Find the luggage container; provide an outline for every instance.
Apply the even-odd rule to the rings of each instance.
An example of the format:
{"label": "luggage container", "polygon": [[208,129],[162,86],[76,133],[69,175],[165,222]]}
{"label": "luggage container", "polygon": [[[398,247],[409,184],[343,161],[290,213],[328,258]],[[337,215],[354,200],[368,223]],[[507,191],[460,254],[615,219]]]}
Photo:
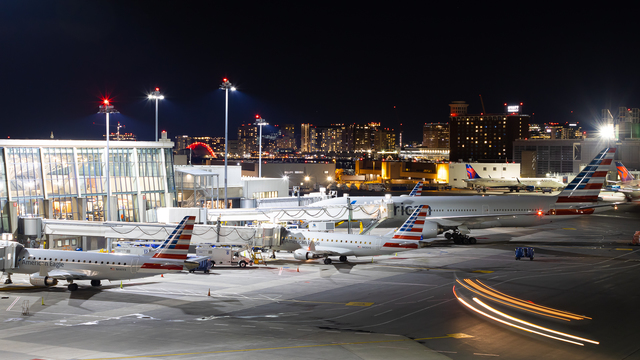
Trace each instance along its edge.
{"label": "luggage container", "polygon": [[519,260],[524,257],[529,257],[531,261],[532,260],[533,260],[535,252],[533,248],[529,247],[519,247],[515,249],[515,260]]}

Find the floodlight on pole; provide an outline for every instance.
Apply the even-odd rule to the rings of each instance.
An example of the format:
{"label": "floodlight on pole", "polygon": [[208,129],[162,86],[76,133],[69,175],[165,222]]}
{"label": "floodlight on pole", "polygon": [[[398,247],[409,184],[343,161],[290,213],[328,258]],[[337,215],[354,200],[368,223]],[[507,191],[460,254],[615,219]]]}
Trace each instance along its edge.
{"label": "floodlight on pole", "polygon": [[156,87],[154,92],[148,95],[149,100],[155,100],[155,111],[156,109],[155,116],[155,140],[157,143],[158,139],[158,100],[163,100],[164,96],[160,93],[159,88],[160,87]]}
{"label": "floodlight on pole", "polygon": [[[107,98],[103,100],[103,105],[99,106],[99,113],[104,113],[106,116],[106,148],[105,152],[106,176],[107,196],[106,207],[106,221],[110,221],[111,219],[110,203],[111,195],[110,182],[109,159],[109,140],[110,136],[109,129],[109,114],[119,113]],[[107,249],[110,253],[111,249],[111,243],[110,239],[107,239]]]}
{"label": "floodlight on pole", "polygon": [[259,127],[259,174],[258,174],[260,179],[261,177],[261,170],[262,160],[261,162],[262,154],[262,145],[261,147],[262,139],[262,127],[269,124],[264,120],[266,119],[261,118],[260,115],[256,115],[256,122],[253,124]]}
{"label": "floodlight on pole", "polygon": [[227,168],[228,164],[228,96],[229,90],[234,91],[237,89],[231,84],[227,78],[224,78],[222,83],[218,89],[225,90],[225,146],[224,169],[224,208],[226,209],[228,206],[228,198],[227,200],[228,188],[227,186],[228,182],[228,172]]}

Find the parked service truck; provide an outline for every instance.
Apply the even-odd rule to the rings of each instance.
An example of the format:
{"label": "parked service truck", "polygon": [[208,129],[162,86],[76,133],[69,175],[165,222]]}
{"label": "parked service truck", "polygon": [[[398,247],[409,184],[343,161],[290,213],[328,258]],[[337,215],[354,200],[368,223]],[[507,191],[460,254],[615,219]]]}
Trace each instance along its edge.
{"label": "parked service truck", "polygon": [[243,268],[249,265],[253,266],[253,261],[249,258],[240,255],[238,251],[235,249],[227,247],[218,247],[207,245],[201,245],[196,248],[196,256],[208,256],[211,260],[212,266],[224,265],[233,266],[238,266]]}

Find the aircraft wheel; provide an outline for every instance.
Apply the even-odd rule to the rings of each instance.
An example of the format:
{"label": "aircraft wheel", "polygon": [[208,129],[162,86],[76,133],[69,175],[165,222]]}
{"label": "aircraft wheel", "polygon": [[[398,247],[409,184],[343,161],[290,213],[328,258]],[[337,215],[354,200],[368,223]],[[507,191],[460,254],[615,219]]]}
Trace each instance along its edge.
{"label": "aircraft wheel", "polygon": [[469,239],[469,243],[471,244],[475,244],[477,243],[477,239],[474,237],[470,237]]}
{"label": "aircraft wheel", "polygon": [[339,259],[341,262],[347,262],[347,256],[340,256]]}
{"label": "aircraft wheel", "polygon": [[91,286],[97,287],[95,286],[101,286],[101,281],[99,280],[91,280]]}
{"label": "aircraft wheel", "polygon": [[462,240],[462,244],[467,245],[469,245],[470,242],[468,237],[464,237]]}
{"label": "aircraft wheel", "polygon": [[452,236],[452,234],[447,232],[447,233],[444,234],[444,235],[447,240],[451,240]]}
{"label": "aircraft wheel", "polygon": [[76,291],[78,289],[78,285],[74,283],[72,283],[68,285],[68,290],[71,291]]}
{"label": "aircraft wheel", "polygon": [[333,261],[329,258],[325,258],[324,260],[324,264],[326,265],[330,265],[332,262]]}
{"label": "aircraft wheel", "polygon": [[240,261],[238,265],[242,268],[245,268],[247,265],[248,264],[244,261]]}

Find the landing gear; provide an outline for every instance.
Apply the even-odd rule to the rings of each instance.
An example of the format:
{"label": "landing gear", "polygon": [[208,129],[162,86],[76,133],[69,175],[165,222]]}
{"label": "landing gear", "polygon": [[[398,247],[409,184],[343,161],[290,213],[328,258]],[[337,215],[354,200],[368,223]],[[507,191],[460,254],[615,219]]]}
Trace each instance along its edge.
{"label": "landing gear", "polygon": [[325,265],[329,265],[333,262],[332,261],[331,259],[327,257],[327,258],[324,259],[324,263]]}
{"label": "landing gear", "polygon": [[4,283],[5,284],[11,284],[13,283],[11,279],[11,274],[9,274],[8,273],[7,278]]}
{"label": "landing gear", "polygon": [[101,286],[101,281],[99,280],[91,280],[91,286],[98,287],[96,286]]}
{"label": "landing gear", "polygon": [[470,237],[462,234],[457,231],[453,231],[455,232],[448,232],[444,234],[446,239],[448,240],[452,240],[456,244],[461,244],[465,245],[476,244],[478,240],[474,237]]}
{"label": "landing gear", "polygon": [[340,256],[339,259],[339,261],[343,262],[347,262],[347,256]]}
{"label": "landing gear", "polygon": [[71,291],[76,291],[78,289],[78,285],[74,283],[70,283],[68,286],[68,290]]}

